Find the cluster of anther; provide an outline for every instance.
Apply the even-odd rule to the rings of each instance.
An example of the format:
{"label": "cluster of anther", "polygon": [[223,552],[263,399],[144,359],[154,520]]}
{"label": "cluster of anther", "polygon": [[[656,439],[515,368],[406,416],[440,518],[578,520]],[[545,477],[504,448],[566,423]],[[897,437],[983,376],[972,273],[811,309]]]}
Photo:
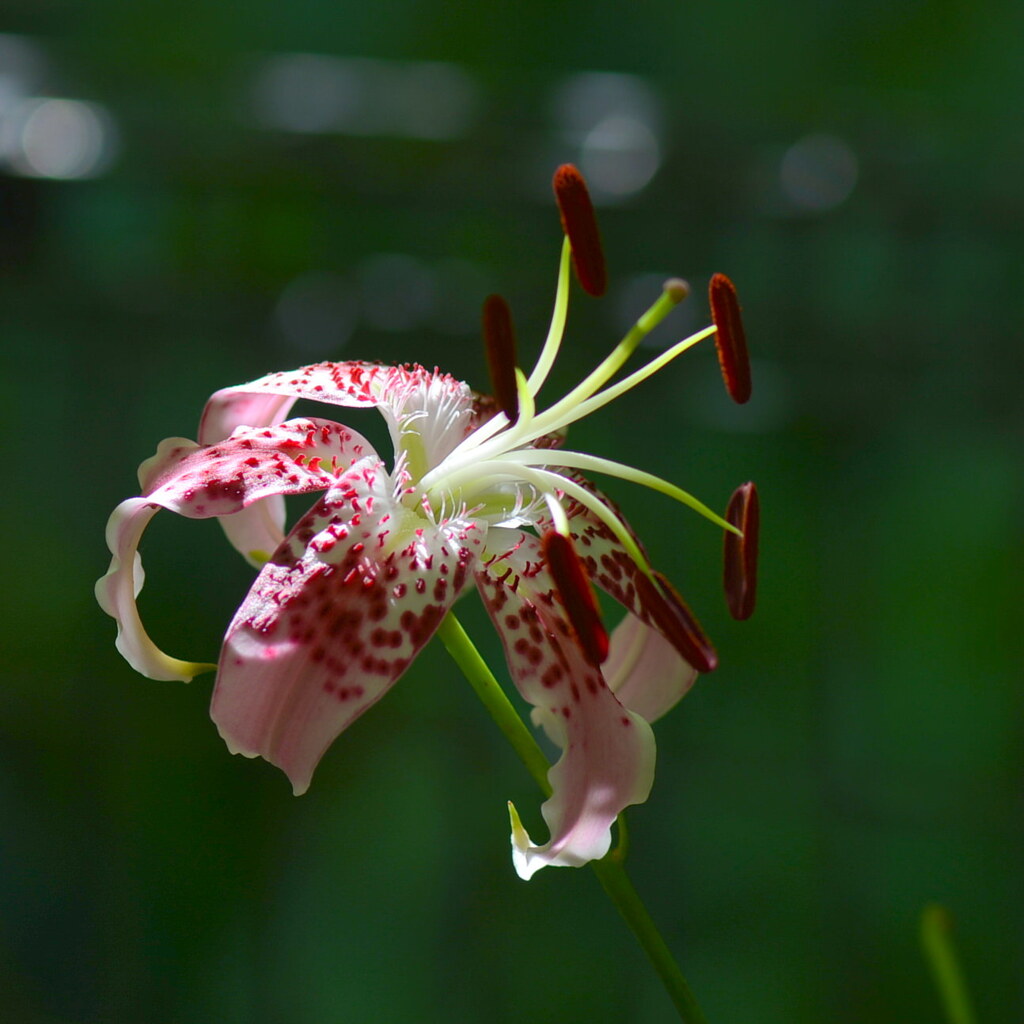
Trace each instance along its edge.
{"label": "cluster of anther", "polygon": [[[608,657],[609,639],[590,581],[597,578],[613,595],[618,588],[636,592],[645,613],[698,672],[706,673],[718,666],[715,651],[696,618],[666,578],[639,560],[608,571],[577,550],[576,542],[588,538],[570,532],[563,517],[561,529],[557,522],[541,536],[545,559],[581,649],[591,665],[599,665]],[[555,171],[553,186],[577,279],[587,293],[597,298],[607,289],[607,271],[595,214],[584,179],[575,167],[567,164]],[[755,605],[759,511],[756,486],[748,481],[735,491],[727,507],[724,555],[724,588],[730,613],[737,619],[749,618]],[[716,272],[709,282],[709,302],[720,366],[727,393],[738,403],[746,403],[751,395],[750,364],[736,288],[727,276]],[[522,373],[518,368],[515,333],[509,306],[500,295],[490,295],[483,305],[482,326],[495,401],[510,426],[519,421]],[[674,279],[664,284],[665,293],[678,303],[689,294],[689,285]],[[607,531],[608,526],[590,524],[586,529]]]}

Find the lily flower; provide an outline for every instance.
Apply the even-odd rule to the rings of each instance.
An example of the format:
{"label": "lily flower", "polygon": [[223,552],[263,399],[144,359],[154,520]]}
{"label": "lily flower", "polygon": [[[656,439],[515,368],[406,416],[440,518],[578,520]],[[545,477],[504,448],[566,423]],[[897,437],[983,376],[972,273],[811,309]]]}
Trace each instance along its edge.
{"label": "lily flower", "polygon": [[[99,603],[118,622],[118,649],[134,668],[150,678],[186,680],[216,667],[211,715],[231,752],[264,759],[284,769],[297,795],[307,790],[316,765],[337,736],[385,694],[407,669],[460,595],[476,588],[501,639],[512,680],[533,709],[532,719],[563,752],[548,776],[553,793],[541,809],[551,837],[534,844],[512,810],[513,865],[524,880],[546,865],[579,866],[608,851],[611,825],[624,807],[646,800],[654,777],[655,745],[650,723],[670,709],[717,660],[713,649],[683,600],[658,572],[620,511],[582,474],[594,472],[640,484],[691,507],[735,536],[742,531],[675,486],[644,471],[562,446],[567,428],[633,388],[717,329],[714,324],[685,339],[615,383],[611,382],[647,333],[687,294],[686,285],[674,279],[607,358],[564,397],[541,410],[537,399],[560,347],[567,315],[571,261],[587,291],[604,290],[604,266],[583,179],[568,165],[555,178],[565,229],[551,329],[529,376],[517,365],[511,317],[503,300],[493,296],[484,306],[484,327],[496,401],[435,368],[324,361],[217,391],[207,402],[196,442],[171,437],[139,469],[141,495],[122,502],[109,520],[110,571],[96,584]],[[260,571],[228,628],[217,666],[174,659],[155,646],[142,625],[135,602],[144,580],[137,546],[148,523],[161,507],[190,518],[218,517],[231,544]],[[287,417],[296,399],[381,411],[395,449],[389,462],[359,433],[330,419]],[[625,618],[607,635],[590,585],[596,584],[625,608]],[[284,495],[323,492],[312,507],[286,534]],[[739,323],[734,290],[718,285],[734,339]],[[744,379],[745,369],[732,367],[731,379]]]}

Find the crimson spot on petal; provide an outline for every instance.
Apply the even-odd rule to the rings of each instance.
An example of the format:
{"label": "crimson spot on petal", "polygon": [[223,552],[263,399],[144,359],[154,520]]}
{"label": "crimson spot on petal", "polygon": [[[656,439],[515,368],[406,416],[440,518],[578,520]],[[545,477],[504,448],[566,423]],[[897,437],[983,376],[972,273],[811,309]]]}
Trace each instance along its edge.
{"label": "crimson spot on petal", "polygon": [[570,242],[575,270],[581,285],[588,294],[598,297],[605,293],[607,285],[607,272],[596,217],[586,184],[579,170],[573,164],[564,164],[557,169],[553,178],[553,188],[560,211],[563,229]]}
{"label": "crimson spot on petal", "polygon": [[506,415],[510,423],[516,422],[519,412],[515,370],[517,365],[516,340],[510,310],[507,303],[500,295],[492,294],[484,302],[482,313],[482,324],[487,360],[494,393],[499,407]]}
{"label": "crimson spot on petal", "polygon": [[759,500],[755,483],[749,482],[736,489],[728,504],[725,517],[728,522],[742,531],[742,537],[727,531],[724,542],[724,588],[730,613],[736,620],[744,620],[750,617],[754,611],[756,595],[759,525]]}
{"label": "crimson spot on petal", "polygon": [[653,581],[641,573],[637,574],[636,583],[642,609],[649,615],[657,627],[688,662],[700,673],[712,672],[718,665],[717,655],[711,643],[694,615],[675,589],[662,574],[655,572]]}
{"label": "crimson spot on petal", "polygon": [[547,565],[561,597],[568,617],[586,659],[594,666],[599,666],[607,657],[609,649],[609,637],[601,619],[599,608],[587,575],[570,539],[554,531],[550,531],[543,535],[542,542]]}
{"label": "crimson spot on petal", "polygon": [[728,393],[735,402],[742,404],[749,400],[752,388],[749,358],[736,290],[731,280],[725,274],[717,273],[710,278],[709,297],[712,316],[716,329],[716,346],[722,373]]}

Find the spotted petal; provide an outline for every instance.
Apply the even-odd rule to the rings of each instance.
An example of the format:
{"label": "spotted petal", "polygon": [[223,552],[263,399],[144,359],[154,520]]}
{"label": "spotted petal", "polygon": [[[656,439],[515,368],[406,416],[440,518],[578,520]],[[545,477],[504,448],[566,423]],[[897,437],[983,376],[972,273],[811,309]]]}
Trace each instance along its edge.
{"label": "spotted petal", "polygon": [[227,631],[210,713],[232,752],[262,757],[285,770],[297,795],[305,791],[318,761],[336,737],[391,687],[436,629],[447,610],[470,580],[469,566],[484,547],[485,525],[473,519],[455,519],[434,527],[396,502],[391,480],[380,459],[365,459],[352,466],[297,525],[260,573]]}
{"label": "spotted petal", "polygon": [[401,429],[411,421],[422,436],[429,465],[434,465],[464,437],[474,418],[474,397],[467,384],[437,370],[430,371],[416,364],[393,366],[357,361],[335,363],[327,362],[267,375],[249,383],[219,390],[209,399],[201,419],[199,441],[209,444],[229,435],[238,425],[257,426],[280,422],[299,398],[349,407],[378,408],[385,415],[397,451]]}
{"label": "spotted petal", "polygon": [[187,680],[213,666],[177,660],[161,652],[144,631],[135,602],[144,580],[137,548],[144,529],[161,506],[190,518],[230,516],[270,496],[324,490],[334,482],[337,469],[350,465],[355,449],[372,451],[367,441],[348,429],[325,420],[297,419],[272,428],[240,429],[217,445],[202,447],[186,439],[170,438],[160,444],[157,454],[140,466],[140,481],[145,495],[122,502],[109,519],[106,538],[113,557],[107,574],[96,583],[96,596],[102,608],[118,621],[118,649],[134,668],[151,678]]}
{"label": "spotted petal", "polygon": [[490,615],[501,636],[512,676],[523,697],[534,705],[549,732],[564,751],[549,773],[553,794],[541,808],[550,832],[548,843],[535,845],[518,823],[513,832],[513,859],[517,871],[525,880],[547,865],[577,866],[604,855],[610,846],[610,825],[626,806],[645,801],[653,781],[655,750],[653,734],[645,718],[625,708],[609,688],[600,671],[585,661],[543,561],[538,538],[512,530],[491,530],[487,550],[496,553],[477,574],[478,587]]}
{"label": "spotted petal", "polygon": [[[304,399],[348,407],[379,408],[387,422],[395,451],[400,451],[402,430],[413,428],[422,438],[425,458],[430,466],[441,460],[479,422],[482,409],[475,410],[474,395],[468,385],[436,370],[430,371],[418,365],[391,366],[361,361],[315,363],[295,370],[272,373],[248,383],[219,390],[208,401],[200,421],[199,442],[210,445],[230,435],[238,426],[266,426],[283,421],[297,400]],[[262,539],[266,552],[273,551],[282,540],[285,515],[283,500],[273,498],[263,506],[244,511],[232,520],[221,521],[231,543],[247,557],[251,548],[244,547],[255,538]]]}
{"label": "spotted petal", "polygon": [[[696,671],[690,660],[695,654],[692,644],[681,643],[680,631],[666,629],[666,598],[650,584],[618,538],[590,509],[577,502],[570,507],[567,514],[576,549],[591,580],[627,609],[627,616],[613,635],[612,658],[614,670],[606,665],[606,677],[624,704],[652,721],[673,706],[688,690],[695,680]],[[591,483],[578,474],[572,478],[612,508],[642,551],[642,546],[618,509]]]}

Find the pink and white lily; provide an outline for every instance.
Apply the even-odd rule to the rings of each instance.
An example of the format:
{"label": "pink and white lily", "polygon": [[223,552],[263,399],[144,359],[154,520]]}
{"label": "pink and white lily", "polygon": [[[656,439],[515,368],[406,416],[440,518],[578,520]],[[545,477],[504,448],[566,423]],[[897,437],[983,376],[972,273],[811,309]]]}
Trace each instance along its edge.
{"label": "pink and white lily", "polygon": [[[739,531],[672,484],[635,469],[560,445],[567,428],[635,386],[716,329],[713,325],[680,342],[617,383],[611,381],[648,331],[686,294],[681,282],[673,282],[608,358],[568,394],[541,411],[536,400],[561,344],[568,302],[572,232],[570,224],[560,264],[554,316],[536,367],[529,376],[516,367],[495,373],[500,408],[439,370],[358,362],[320,363],[217,391],[205,406],[197,442],[171,437],[139,469],[141,495],[120,503],[107,526],[112,565],[97,585],[98,602],[118,622],[118,648],[133,667],[150,678],[186,680],[217,667],[211,715],[231,751],[279,765],[300,795],[331,742],[397,682],[463,592],[476,588],[501,638],[512,680],[533,709],[532,718],[563,751],[548,775],[553,794],[541,808],[551,838],[534,844],[513,812],[513,864],[524,879],[546,865],[581,865],[608,852],[611,824],[624,807],[646,800],[654,776],[655,746],[650,724],[680,700],[700,672],[713,669],[716,655],[680,598],[657,572],[618,509],[580,474],[597,472],[646,485],[701,512],[734,535]],[[179,660],[164,653],[146,634],[135,604],[144,579],[137,548],[145,527],[161,507],[191,518],[219,517],[230,543],[260,571],[228,628],[217,666]],[[394,452],[388,461],[353,429],[328,419],[287,417],[298,398],[336,406],[377,408],[387,421]],[[593,581],[625,608],[625,617],[609,637],[603,632],[587,581]],[[285,494],[320,493],[313,507],[285,533]],[[499,307],[489,332],[499,335],[511,327]]]}

